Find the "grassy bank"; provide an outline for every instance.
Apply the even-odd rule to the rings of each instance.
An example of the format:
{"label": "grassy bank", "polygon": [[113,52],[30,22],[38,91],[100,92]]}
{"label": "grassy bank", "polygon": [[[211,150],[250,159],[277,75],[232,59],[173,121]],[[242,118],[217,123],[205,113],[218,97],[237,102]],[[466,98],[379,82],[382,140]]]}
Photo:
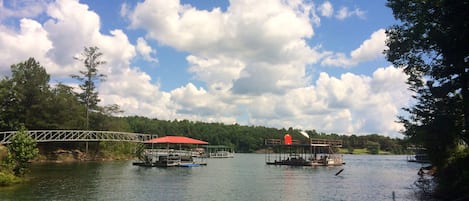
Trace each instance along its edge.
{"label": "grassy bank", "polygon": [[[368,150],[365,148],[355,149],[354,148],[352,152],[351,152],[347,149],[343,148],[339,148],[339,153],[342,154],[370,154]],[[393,153],[391,153],[386,151],[382,151],[380,150],[378,154],[381,155],[388,155]]]}

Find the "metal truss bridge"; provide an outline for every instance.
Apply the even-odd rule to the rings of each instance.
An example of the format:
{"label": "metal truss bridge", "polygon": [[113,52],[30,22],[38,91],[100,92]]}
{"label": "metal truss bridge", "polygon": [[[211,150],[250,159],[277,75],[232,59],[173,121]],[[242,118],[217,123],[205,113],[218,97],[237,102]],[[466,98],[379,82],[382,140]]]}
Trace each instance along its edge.
{"label": "metal truss bridge", "polygon": [[[145,134],[123,132],[105,131],[99,131],[77,130],[32,130],[27,132],[30,136],[38,142],[88,142],[111,141],[140,142],[141,142],[157,137],[157,135]],[[17,131],[8,131],[6,132],[0,132],[0,144],[8,144]]]}

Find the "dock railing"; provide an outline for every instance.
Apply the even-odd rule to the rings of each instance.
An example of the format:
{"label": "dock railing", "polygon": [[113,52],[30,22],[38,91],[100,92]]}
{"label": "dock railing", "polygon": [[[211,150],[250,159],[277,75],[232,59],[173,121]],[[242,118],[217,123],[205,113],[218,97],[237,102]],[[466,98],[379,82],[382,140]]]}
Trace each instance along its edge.
{"label": "dock railing", "polygon": [[[265,139],[265,145],[281,145],[285,144],[284,140],[278,139]],[[300,143],[300,141],[298,140],[292,140],[292,144],[294,144],[299,145]]]}
{"label": "dock railing", "polygon": [[[327,146],[338,147],[342,147],[342,140],[325,139],[313,138],[310,141],[311,146]],[[269,146],[280,145],[285,145],[284,141],[281,139],[265,139],[265,145]],[[300,141],[298,140],[292,140],[292,145],[300,145]],[[309,144],[304,144],[307,145]]]}
{"label": "dock railing", "polygon": [[342,147],[342,140],[323,139],[311,139],[311,144],[314,145],[327,145],[335,147]]}

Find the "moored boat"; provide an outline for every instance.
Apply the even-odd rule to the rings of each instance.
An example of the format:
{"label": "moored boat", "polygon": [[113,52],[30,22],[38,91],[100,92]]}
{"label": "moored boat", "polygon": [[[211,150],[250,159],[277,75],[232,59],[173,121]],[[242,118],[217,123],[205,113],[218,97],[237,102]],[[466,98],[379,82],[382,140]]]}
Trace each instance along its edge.
{"label": "moored boat", "polygon": [[205,145],[204,148],[205,148],[204,153],[200,156],[204,157],[209,158],[233,158],[234,156],[234,150],[230,147],[222,145]]}

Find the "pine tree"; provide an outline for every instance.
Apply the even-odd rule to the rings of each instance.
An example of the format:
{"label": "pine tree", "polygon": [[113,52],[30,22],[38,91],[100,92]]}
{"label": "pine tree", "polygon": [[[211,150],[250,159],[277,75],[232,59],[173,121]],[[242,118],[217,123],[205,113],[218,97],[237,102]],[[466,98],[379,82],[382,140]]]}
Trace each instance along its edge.
{"label": "pine tree", "polygon": [[98,92],[96,90],[96,83],[100,81],[105,81],[106,75],[98,73],[98,66],[105,64],[107,62],[100,60],[103,54],[100,52],[98,47],[85,47],[83,52],[80,57],[74,58],[84,63],[85,70],[79,71],[81,75],[72,75],[71,77],[76,79],[81,82],[80,87],[82,91],[79,95],[79,99],[85,107],[86,113],[86,123],[85,128],[89,130],[89,117],[90,111],[99,109],[97,104],[98,104],[100,100],[98,96]]}

